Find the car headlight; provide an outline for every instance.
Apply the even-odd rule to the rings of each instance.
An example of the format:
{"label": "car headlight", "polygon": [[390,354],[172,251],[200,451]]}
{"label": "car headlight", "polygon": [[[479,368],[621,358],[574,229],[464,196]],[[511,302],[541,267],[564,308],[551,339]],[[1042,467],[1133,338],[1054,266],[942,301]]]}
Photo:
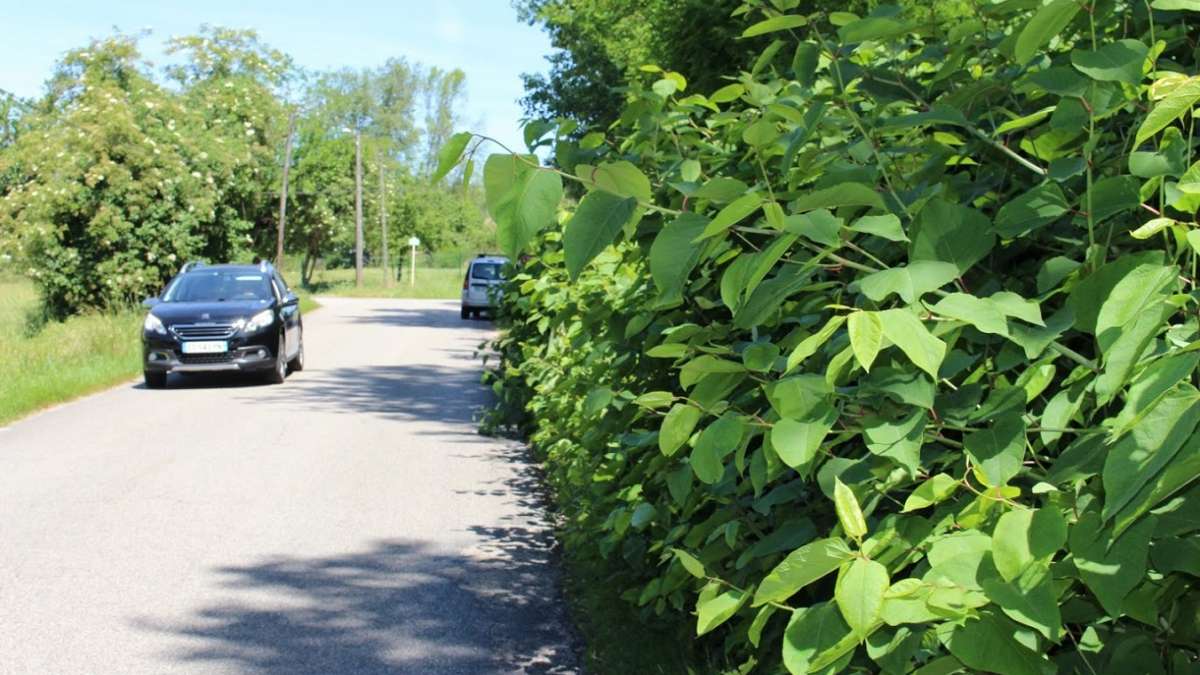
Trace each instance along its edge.
{"label": "car headlight", "polygon": [[244,329],[246,333],[253,333],[259,331],[268,327],[274,323],[274,315],[272,310],[265,310],[250,318],[245,324]]}
{"label": "car headlight", "polygon": [[144,331],[148,333],[155,333],[165,335],[167,332],[165,327],[161,320],[152,313],[148,313],[144,322]]}

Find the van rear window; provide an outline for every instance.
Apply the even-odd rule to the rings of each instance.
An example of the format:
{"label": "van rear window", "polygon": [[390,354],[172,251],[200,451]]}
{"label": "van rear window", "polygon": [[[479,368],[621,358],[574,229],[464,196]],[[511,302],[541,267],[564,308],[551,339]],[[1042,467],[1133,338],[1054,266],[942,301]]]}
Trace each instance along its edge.
{"label": "van rear window", "polygon": [[493,280],[504,279],[501,273],[502,265],[498,263],[475,263],[471,269],[471,276],[473,279],[486,280]]}

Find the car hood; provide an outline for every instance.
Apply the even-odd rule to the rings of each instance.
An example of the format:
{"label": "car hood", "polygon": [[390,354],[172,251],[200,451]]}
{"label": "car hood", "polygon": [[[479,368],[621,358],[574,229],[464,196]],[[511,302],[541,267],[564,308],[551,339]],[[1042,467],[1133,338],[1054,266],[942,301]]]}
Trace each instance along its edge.
{"label": "car hood", "polygon": [[271,307],[271,301],[249,301],[201,302],[175,302],[159,303],[152,308],[151,312],[166,324],[171,325],[179,323],[230,322],[249,317]]}

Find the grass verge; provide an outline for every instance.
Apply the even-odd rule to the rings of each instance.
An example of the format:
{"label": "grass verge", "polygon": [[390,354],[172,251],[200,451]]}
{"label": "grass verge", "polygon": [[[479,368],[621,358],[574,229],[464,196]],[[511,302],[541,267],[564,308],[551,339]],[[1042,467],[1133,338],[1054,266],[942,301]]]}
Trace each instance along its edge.
{"label": "grass verge", "polygon": [[[345,297],[381,298],[444,299],[457,299],[461,297],[461,289],[464,272],[457,268],[417,268],[415,285],[407,273],[403,279],[391,279],[389,284],[385,285],[385,271],[378,267],[364,269],[363,284],[360,288],[355,286],[355,271],[351,269],[317,270],[307,288],[311,293]],[[287,281],[298,285],[301,277],[298,266],[290,265],[285,273]]]}
{"label": "grass verge", "polygon": [[141,313],[131,310],[113,314],[93,314],[74,317],[62,322],[50,322],[30,335],[29,318],[36,310],[38,300],[32,285],[23,279],[0,279],[0,426],[31,412],[99,390],[133,377],[140,372],[140,345],[137,332],[142,319]]}
{"label": "grass verge", "polygon": [[[51,322],[32,333],[29,317],[36,312],[38,300],[34,286],[25,279],[0,278],[0,427],[37,410],[104,389],[138,375],[141,370],[141,345],[138,332],[145,310],[131,309],[111,314],[91,314],[72,317],[62,322]],[[308,292],[300,292],[301,312],[313,312],[319,305]]]}

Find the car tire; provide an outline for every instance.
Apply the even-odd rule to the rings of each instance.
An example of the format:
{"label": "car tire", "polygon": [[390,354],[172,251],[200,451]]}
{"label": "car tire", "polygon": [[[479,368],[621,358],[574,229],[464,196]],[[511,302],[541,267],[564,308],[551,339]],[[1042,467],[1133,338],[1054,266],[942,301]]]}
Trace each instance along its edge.
{"label": "car tire", "polygon": [[275,364],[273,368],[266,374],[266,381],[270,384],[281,384],[285,381],[287,373],[286,344],[281,336],[277,349]]}
{"label": "car tire", "polygon": [[470,318],[471,312],[467,306],[463,305],[460,311],[460,317],[462,320],[466,320]]}
{"label": "car tire", "polygon": [[301,332],[298,352],[294,358],[290,361],[288,363],[287,367],[289,372],[298,372],[304,370],[304,349],[303,336]]}
{"label": "car tire", "polygon": [[161,372],[143,371],[145,387],[149,389],[162,389],[166,387],[167,379],[167,373]]}

